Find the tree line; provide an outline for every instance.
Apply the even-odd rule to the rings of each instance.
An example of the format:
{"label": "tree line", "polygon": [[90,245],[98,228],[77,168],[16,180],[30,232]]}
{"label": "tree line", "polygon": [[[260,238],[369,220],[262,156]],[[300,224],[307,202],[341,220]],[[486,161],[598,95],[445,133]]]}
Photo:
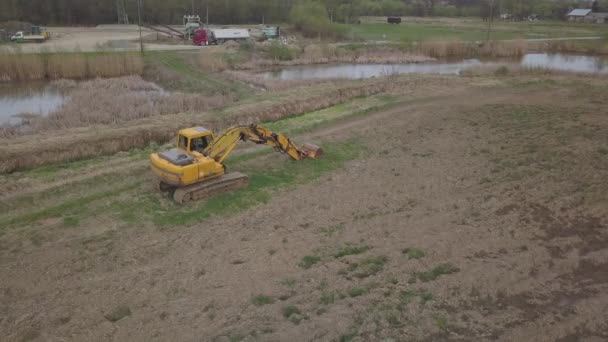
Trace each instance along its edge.
{"label": "tree line", "polygon": [[215,24],[262,23],[282,23],[290,20],[291,13],[295,6],[309,1],[316,6],[324,9],[324,15],[332,22],[355,22],[359,16],[369,15],[388,16],[475,16],[488,17],[492,11],[497,17],[500,13],[508,13],[514,18],[523,18],[534,14],[544,18],[561,19],[573,8],[592,8],[597,11],[608,11],[608,0],[436,0],[72,0],[0,0],[0,22],[18,20],[44,25],[92,25],[118,22],[117,4],[122,3],[131,23],[137,23],[138,1],[141,5],[141,16],[144,23],[159,24],[180,24],[184,14],[199,14],[204,22],[206,13],[209,12],[209,22]]}

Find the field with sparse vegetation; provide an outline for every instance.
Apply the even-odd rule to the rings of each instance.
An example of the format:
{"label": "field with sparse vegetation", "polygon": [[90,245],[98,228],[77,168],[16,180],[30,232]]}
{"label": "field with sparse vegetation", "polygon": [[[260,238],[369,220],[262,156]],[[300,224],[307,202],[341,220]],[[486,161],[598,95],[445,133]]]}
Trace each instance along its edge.
{"label": "field with sparse vegetation", "polygon": [[[603,271],[608,263],[607,215],[608,119],[605,77],[511,71],[496,73],[483,73],[460,76],[403,76],[390,78],[392,87],[326,104],[324,109],[291,106],[289,97],[279,99],[257,95],[228,111],[212,112],[199,123],[226,118],[246,118],[253,108],[269,108],[254,117],[270,128],[291,135],[294,140],[320,143],[326,152],[324,159],[293,162],[267,148],[244,145],[229,161],[229,169],[250,174],[250,187],[184,206],[176,205],[168,196],[156,191],[147,164],[148,153],[169,147],[145,143],[126,152],[50,164],[0,176],[0,259],[2,266],[0,329],[7,340],[89,339],[96,340],[138,340],[161,339],[237,341],[301,339],[348,341],[402,339],[419,341],[496,339],[511,340],[605,339],[608,283]],[[289,85],[302,96],[309,85]],[[277,115],[277,105],[298,116]]]}
{"label": "field with sparse vegetation", "polygon": [[[0,81],[43,79],[66,92],[66,100],[46,117],[24,112],[22,125],[0,125],[0,340],[13,341],[358,341],[608,341],[608,80],[605,75],[558,72],[500,62],[468,68],[457,75],[392,74],[367,79],[292,80],[265,79],[257,73],[275,67],[335,63],[417,63],[454,58],[519,58],[528,51],[574,52],[600,54],[608,52],[606,40],[531,42],[524,38],[598,35],[598,26],[554,23],[496,23],[493,40],[482,44],[485,23],[475,19],[405,19],[401,25],[388,25],[373,17],[351,25],[312,21],[301,7],[293,15],[302,31],[295,42],[231,43],[198,51],[94,52],[0,55]],[[226,162],[227,169],[249,175],[249,187],[185,205],[176,204],[169,193],[158,192],[148,159],[151,153],[173,147],[177,129],[202,125],[218,133],[232,125],[254,123],[287,135],[297,143],[319,144],[325,152],[320,160],[293,161],[269,148],[242,142]]]}

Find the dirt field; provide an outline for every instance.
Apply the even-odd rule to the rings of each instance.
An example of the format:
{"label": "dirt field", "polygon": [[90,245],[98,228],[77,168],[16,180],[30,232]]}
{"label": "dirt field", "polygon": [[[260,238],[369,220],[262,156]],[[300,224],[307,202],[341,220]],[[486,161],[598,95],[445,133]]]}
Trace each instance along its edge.
{"label": "dirt field", "polygon": [[443,77],[426,84],[424,92],[394,90],[373,99],[391,104],[380,110],[369,110],[369,98],[269,124],[293,135],[295,140],[321,143],[328,154],[324,160],[295,163],[267,150],[244,148],[228,167],[252,175],[251,188],[181,208],[154,190],[145,157],[158,146],[67,164],[54,165],[2,176],[0,204],[0,339],[10,341],[148,341],[152,340],[209,341],[443,341],[499,340],[504,341],[603,341],[608,339],[608,117],[607,80],[602,78],[533,75],[514,77]]}
{"label": "dirt field", "polygon": [[[51,39],[42,44],[19,44],[18,46],[20,51],[26,53],[57,52],[70,52],[74,51],[85,52],[93,52],[103,50],[115,50],[138,51],[140,46],[136,42],[139,38],[139,30],[137,25],[100,25],[96,27],[49,27],[48,30],[51,34]],[[145,49],[149,51],[190,50],[198,50],[201,48],[193,45],[158,44],[146,42]],[[156,34],[147,28],[142,30],[144,37],[148,37]],[[4,49],[11,49],[12,46],[0,46],[0,53]]]}

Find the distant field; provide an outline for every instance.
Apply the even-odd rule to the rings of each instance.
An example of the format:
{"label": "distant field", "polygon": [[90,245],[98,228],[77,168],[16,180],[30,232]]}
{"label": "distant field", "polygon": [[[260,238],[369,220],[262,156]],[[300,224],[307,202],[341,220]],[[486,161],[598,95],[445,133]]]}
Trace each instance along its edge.
{"label": "distant field", "polygon": [[[473,18],[462,19],[442,18],[434,18],[430,19],[405,17],[400,25],[392,25],[385,23],[383,17],[367,17],[362,19],[362,23],[345,25],[353,36],[367,40],[414,41],[434,40],[438,39],[481,40],[485,39],[487,34],[487,22]],[[498,40],[511,39],[523,39],[594,36],[604,35],[607,30],[607,25],[579,24],[574,24],[563,22],[543,21],[541,22],[494,22],[491,37]]]}

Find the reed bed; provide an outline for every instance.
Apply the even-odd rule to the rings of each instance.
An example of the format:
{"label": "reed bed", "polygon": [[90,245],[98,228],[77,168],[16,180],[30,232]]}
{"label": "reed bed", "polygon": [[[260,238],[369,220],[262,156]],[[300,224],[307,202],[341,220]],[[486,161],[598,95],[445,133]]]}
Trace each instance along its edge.
{"label": "reed bed", "polygon": [[489,77],[487,76],[504,77],[531,76],[563,76],[572,78],[577,77],[583,78],[588,80],[595,79],[600,79],[606,76],[599,74],[593,74],[582,72],[563,70],[557,70],[539,67],[528,67],[519,65],[499,63],[494,64],[477,65],[469,67],[461,71],[460,75],[466,77]]}
{"label": "reed bed", "polygon": [[102,53],[98,54],[82,53],[31,54],[9,53],[0,55],[0,81],[26,81],[48,79],[52,80],[65,78],[72,79],[86,79],[100,77],[115,77],[129,75],[139,75],[143,73],[144,63],[142,57],[136,53]]}
{"label": "reed bed", "polygon": [[523,56],[527,50],[527,42],[523,40],[517,41],[493,41],[481,43],[475,42],[453,41],[428,41],[412,47],[412,50],[422,55],[440,59],[459,58],[484,57],[497,58],[514,58]]}
{"label": "reed bed", "polygon": [[232,52],[220,53],[203,51],[198,54],[198,66],[204,70],[217,72],[227,70],[253,70],[281,66],[289,66],[334,63],[372,63],[379,64],[416,63],[432,61],[432,58],[423,56],[394,47],[386,46],[376,46],[363,49],[348,49],[328,44],[310,44],[303,48],[295,47],[289,47],[290,51],[299,51],[293,54],[294,58],[289,60],[284,60],[277,58],[271,58],[265,51],[265,46],[253,48],[248,53],[236,54]]}
{"label": "reed bed", "polygon": [[537,44],[536,49],[556,53],[578,53],[592,55],[608,55],[608,39],[604,39],[602,40],[579,40],[557,41],[544,42]]}
{"label": "reed bed", "polygon": [[73,81],[59,80],[52,83],[57,87],[68,91],[69,97],[63,105],[45,117],[28,115],[27,123],[19,126],[11,126],[5,125],[0,127],[0,137],[4,137],[49,132],[54,130],[103,124],[116,124],[156,116],[180,113],[192,113],[201,112],[224,106],[230,100],[223,95],[205,96],[196,94],[176,93],[166,93],[155,84],[145,81],[138,76],[127,76],[119,78],[89,80],[78,83]]}
{"label": "reed bed", "polygon": [[266,79],[256,74],[250,72],[234,70],[224,70],[222,73],[226,78],[244,83],[254,87],[272,91],[276,91],[296,87],[309,86],[326,82],[337,81],[335,80],[282,80]]}

